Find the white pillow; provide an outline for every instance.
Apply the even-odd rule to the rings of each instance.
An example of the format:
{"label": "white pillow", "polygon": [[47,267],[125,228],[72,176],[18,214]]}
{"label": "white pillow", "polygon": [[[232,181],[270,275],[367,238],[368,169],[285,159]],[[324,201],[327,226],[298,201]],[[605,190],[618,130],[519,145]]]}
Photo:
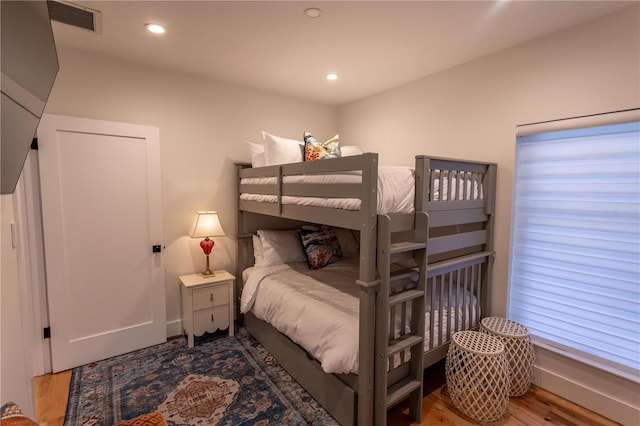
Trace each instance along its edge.
{"label": "white pillow", "polygon": [[264,153],[265,150],[264,145],[251,142],[247,141],[246,143],[248,147],[250,155],[252,156],[260,153]]}
{"label": "white pillow", "polygon": [[341,155],[342,157],[351,156],[362,155],[363,153],[362,149],[358,146],[341,146]]}
{"label": "white pillow", "polygon": [[261,153],[252,157],[252,167],[261,167],[266,166],[265,153]]}
{"label": "white pillow", "polygon": [[253,246],[254,262],[254,266],[264,266],[263,253],[262,243],[260,237],[256,235],[253,235],[252,238]]}
{"label": "white pillow", "polygon": [[359,248],[359,244],[353,234],[351,230],[342,228],[334,228],[334,231],[344,255],[349,256],[358,252]]}
{"label": "white pillow", "polygon": [[306,256],[301,243],[297,230],[282,231],[262,230],[258,230],[257,232],[262,244],[262,266],[273,266],[286,263],[306,261]]}
{"label": "white pillow", "polygon": [[304,143],[300,141],[275,136],[263,131],[262,133],[265,141],[264,147],[265,159],[266,166],[281,164],[300,162],[303,161]]}
{"label": "white pillow", "polygon": [[265,158],[265,149],[264,145],[254,143],[246,141],[247,145],[249,149],[250,158],[251,158],[252,167],[261,167],[266,165]]}

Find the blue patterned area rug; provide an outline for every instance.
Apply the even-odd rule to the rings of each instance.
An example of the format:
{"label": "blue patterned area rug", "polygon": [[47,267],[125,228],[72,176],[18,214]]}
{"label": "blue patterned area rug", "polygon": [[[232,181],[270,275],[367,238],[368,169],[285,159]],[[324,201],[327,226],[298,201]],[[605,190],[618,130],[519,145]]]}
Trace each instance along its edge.
{"label": "blue patterned area rug", "polygon": [[336,421],[279,365],[271,354],[242,328],[234,337],[218,337],[199,342],[192,349],[188,348],[184,337],[172,339],[165,343],[76,368],[72,372],[65,422],[65,426],[88,425],[110,425],[154,411],[162,411],[171,426],[188,425],[337,425]]}

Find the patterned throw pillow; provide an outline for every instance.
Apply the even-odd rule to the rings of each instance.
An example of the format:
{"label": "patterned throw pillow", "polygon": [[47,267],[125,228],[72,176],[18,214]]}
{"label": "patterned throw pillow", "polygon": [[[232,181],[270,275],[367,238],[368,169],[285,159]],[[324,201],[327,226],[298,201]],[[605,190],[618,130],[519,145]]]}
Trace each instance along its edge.
{"label": "patterned throw pillow", "polygon": [[304,136],[305,147],[304,152],[304,161],[313,161],[323,159],[339,158],[341,155],[339,136],[337,135],[323,143],[317,142],[312,134],[305,131]]}
{"label": "patterned throw pillow", "polygon": [[319,269],[342,258],[343,254],[338,240],[333,228],[326,226],[302,226],[298,231],[306,254],[310,269]]}

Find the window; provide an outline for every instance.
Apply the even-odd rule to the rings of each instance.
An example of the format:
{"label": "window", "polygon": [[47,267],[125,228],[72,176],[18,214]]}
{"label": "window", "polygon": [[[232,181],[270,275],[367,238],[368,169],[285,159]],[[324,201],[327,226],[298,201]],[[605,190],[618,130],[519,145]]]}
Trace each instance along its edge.
{"label": "window", "polygon": [[640,364],[640,109],[621,113],[519,127],[517,140],[510,271],[509,318],[528,326],[535,343],[639,382]]}

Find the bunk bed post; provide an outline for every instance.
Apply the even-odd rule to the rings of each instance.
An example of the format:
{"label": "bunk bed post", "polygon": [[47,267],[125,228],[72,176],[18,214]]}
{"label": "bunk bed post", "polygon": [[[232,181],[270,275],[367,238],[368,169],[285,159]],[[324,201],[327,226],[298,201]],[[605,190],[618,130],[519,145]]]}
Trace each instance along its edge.
{"label": "bunk bed post", "polygon": [[240,307],[240,300],[242,288],[242,271],[246,266],[244,240],[243,242],[245,232],[244,225],[244,212],[239,208],[240,194],[240,179],[238,178],[240,170],[250,167],[250,164],[237,162],[233,164],[235,165],[236,187],[235,206],[237,214],[236,217],[236,263],[234,304],[235,312],[234,316],[237,321],[241,322]]}
{"label": "bunk bed post", "polygon": [[361,211],[359,279],[357,283],[360,287],[359,296],[359,356],[358,383],[358,425],[373,425],[374,362],[375,316],[375,303],[378,284],[376,280],[376,247],[377,225],[377,202],[378,156],[374,153],[363,154],[367,160],[362,172],[362,185],[363,191],[361,201],[363,207]]}
{"label": "bunk bed post", "polygon": [[430,179],[430,162],[429,158],[419,154],[415,159],[415,211],[427,211],[426,205],[429,200],[429,190],[431,186]]}
{"label": "bunk bed post", "polygon": [[377,164],[378,158],[377,154],[372,153],[364,154],[367,160],[362,172],[362,185],[361,204],[363,208],[361,211],[360,236],[360,266],[359,273],[361,281],[370,282],[376,278],[376,250],[377,218],[377,189],[378,169]]}
{"label": "bunk bed post", "polygon": [[497,172],[497,164],[490,163],[486,172],[482,183],[485,190],[486,197],[485,212],[488,217],[486,228],[488,240],[485,246],[485,251],[493,253],[487,257],[486,270],[483,275],[482,288],[483,293],[481,300],[484,300],[484,304],[481,308],[484,316],[490,316],[491,312],[491,289],[489,284],[492,283],[492,273],[494,260],[495,256],[494,251],[494,233],[495,211],[495,203]]}

